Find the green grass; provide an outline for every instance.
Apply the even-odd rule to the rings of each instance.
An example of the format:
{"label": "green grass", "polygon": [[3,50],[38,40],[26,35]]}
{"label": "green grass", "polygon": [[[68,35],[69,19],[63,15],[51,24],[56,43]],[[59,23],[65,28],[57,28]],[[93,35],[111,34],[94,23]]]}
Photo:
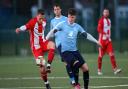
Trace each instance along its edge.
{"label": "green grass", "polygon": [[[42,88],[39,88],[44,86],[42,81],[39,78],[40,74],[39,73],[38,68],[35,64],[35,62],[32,56],[28,57],[16,56],[12,56],[14,57],[8,56],[10,57],[0,57],[0,89],[18,89],[19,86],[20,88],[21,89],[27,89],[27,86],[29,89],[33,89],[32,87],[36,87],[34,89],[40,89]],[[128,89],[128,54],[122,54],[116,53],[116,59],[118,64],[121,69],[122,67],[122,73],[118,75],[114,75],[112,70],[111,67],[110,61],[108,56],[105,56],[103,59],[103,71],[104,75],[102,76],[98,76],[97,73],[97,58],[98,54],[83,54],[83,55],[86,60],[90,70],[90,76],[91,76],[90,80],[90,84],[91,88],[89,89]],[[55,59],[52,65],[52,73],[48,75],[51,77],[67,77],[66,71],[63,63],[59,60],[60,58],[60,57],[56,55],[55,58]],[[71,85],[69,83],[69,79],[67,78],[62,78],[64,79],[59,78],[51,79],[51,78],[49,79],[52,87],[64,87],[66,87],[62,89],[72,89]],[[108,86],[104,88],[94,88],[97,86]],[[83,85],[82,78],[80,78],[80,82],[82,86]],[[121,86],[119,87],[114,85],[127,85],[127,86]],[[82,76],[82,74],[80,71],[80,76]],[[26,78],[33,78],[31,79],[24,79]],[[127,78],[122,78],[122,77],[126,77]],[[107,77],[109,78],[104,78]],[[35,78],[37,79],[32,79]],[[11,78],[13,79],[10,79]],[[116,87],[113,87],[114,86]],[[57,88],[58,89],[60,88]]]}

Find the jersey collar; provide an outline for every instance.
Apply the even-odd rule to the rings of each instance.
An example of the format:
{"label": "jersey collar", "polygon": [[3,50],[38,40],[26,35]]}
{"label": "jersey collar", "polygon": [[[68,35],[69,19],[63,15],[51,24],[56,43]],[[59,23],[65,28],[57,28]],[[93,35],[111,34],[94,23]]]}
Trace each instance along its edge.
{"label": "jersey collar", "polygon": [[67,21],[68,25],[70,26],[74,26],[75,24],[76,23],[70,24],[69,21]]}
{"label": "jersey collar", "polygon": [[59,17],[55,17],[55,19],[59,19],[63,16],[62,15]]}

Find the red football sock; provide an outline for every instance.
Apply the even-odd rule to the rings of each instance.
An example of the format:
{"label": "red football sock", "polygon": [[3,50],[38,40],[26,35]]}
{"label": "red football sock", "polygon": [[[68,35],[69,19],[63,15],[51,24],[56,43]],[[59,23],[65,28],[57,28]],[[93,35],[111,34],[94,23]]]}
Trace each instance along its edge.
{"label": "red football sock", "polygon": [[50,49],[48,53],[48,63],[51,63],[54,58],[55,50],[56,49]]}
{"label": "red football sock", "polygon": [[98,57],[98,70],[101,71],[102,63],[102,57]]}
{"label": "red football sock", "polygon": [[42,73],[41,71],[40,74],[41,72],[41,77],[44,82],[47,82],[47,73],[45,72]]}
{"label": "red football sock", "polygon": [[110,57],[110,58],[112,66],[113,69],[117,68],[116,59],[115,61],[115,56],[113,55],[111,56]]}

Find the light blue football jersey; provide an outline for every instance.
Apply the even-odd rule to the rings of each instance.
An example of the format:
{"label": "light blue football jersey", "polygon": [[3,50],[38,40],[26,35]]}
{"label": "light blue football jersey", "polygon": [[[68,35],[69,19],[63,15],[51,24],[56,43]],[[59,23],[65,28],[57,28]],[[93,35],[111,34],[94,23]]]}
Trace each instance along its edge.
{"label": "light blue football jersey", "polygon": [[[56,18],[55,16],[55,18],[51,20],[50,27],[52,29],[56,27],[58,24],[59,26],[59,22],[60,23],[67,20],[67,17],[61,15],[61,17],[60,18]],[[55,40],[56,46],[57,48],[60,44],[61,39],[60,38],[61,34],[62,33],[59,32],[55,33]]]}
{"label": "light blue football jersey", "polygon": [[61,39],[61,52],[68,51],[76,51],[77,49],[77,45],[76,40],[77,42],[77,36],[79,32],[81,33],[86,32],[80,25],[76,23],[70,24],[69,25],[68,21],[65,21],[63,22],[54,28],[59,31],[55,32],[57,33],[57,32],[61,33],[61,36],[58,37]]}

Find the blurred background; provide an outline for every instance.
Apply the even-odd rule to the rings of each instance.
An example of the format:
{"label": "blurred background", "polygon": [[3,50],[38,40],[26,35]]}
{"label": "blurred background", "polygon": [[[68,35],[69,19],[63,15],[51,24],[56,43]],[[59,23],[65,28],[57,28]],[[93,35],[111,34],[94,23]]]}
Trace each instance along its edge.
{"label": "blurred background", "polygon": [[[24,56],[31,55],[31,52],[29,44],[29,35],[26,31],[16,36],[15,29],[18,27],[24,24],[31,18],[35,16],[38,8],[41,8],[45,10],[46,17],[47,21],[47,25],[45,35],[49,30],[49,26],[50,20],[54,17],[53,10],[53,6],[55,3],[59,3],[61,5],[62,9],[62,14],[66,16],[67,16],[67,12],[68,8],[76,8],[78,12],[78,15],[77,22],[81,25],[90,33],[95,37],[98,39],[98,35],[97,30],[98,19],[101,17],[103,9],[106,7],[110,9],[110,18],[112,22],[112,30],[111,28],[112,33],[113,47],[114,45],[115,52],[124,53],[128,54],[128,0],[0,0],[0,56],[11,55],[19,55]],[[84,53],[94,53],[98,52],[97,49],[96,45],[94,45],[91,43],[85,40],[81,37],[79,37],[78,40],[79,44],[78,45],[79,50]]]}

